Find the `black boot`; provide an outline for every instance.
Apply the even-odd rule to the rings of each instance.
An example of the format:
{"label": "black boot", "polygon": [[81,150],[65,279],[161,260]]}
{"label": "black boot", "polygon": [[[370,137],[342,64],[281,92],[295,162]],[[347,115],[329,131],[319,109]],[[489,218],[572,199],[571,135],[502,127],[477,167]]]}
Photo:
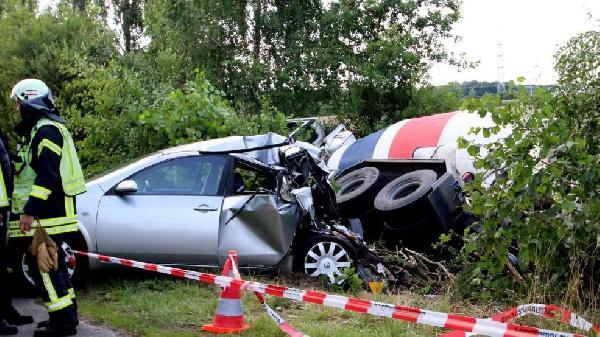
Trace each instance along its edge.
{"label": "black boot", "polygon": [[0,334],[1,336],[14,335],[18,334],[18,328],[12,325],[10,325],[1,320],[0,321]]}
{"label": "black boot", "polygon": [[73,325],[62,325],[60,326],[52,324],[48,324],[47,326],[40,328],[35,328],[33,337],[55,337],[72,336],[77,334],[77,328]]}
{"label": "black boot", "polygon": [[31,324],[35,321],[34,320],[32,316],[27,316],[19,314],[17,311],[13,311],[13,312],[8,314],[5,318],[7,323],[18,326],[21,325]]}

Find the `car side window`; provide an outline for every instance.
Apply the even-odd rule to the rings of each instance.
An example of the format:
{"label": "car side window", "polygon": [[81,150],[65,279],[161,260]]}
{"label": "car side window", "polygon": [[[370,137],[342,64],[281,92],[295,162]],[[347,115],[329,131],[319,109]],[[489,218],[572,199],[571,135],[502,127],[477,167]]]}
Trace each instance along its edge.
{"label": "car side window", "polygon": [[200,195],[211,196],[218,195],[221,180],[226,161],[225,157],[194,156],[170,160],[151,167],[135,174],[130,179],[135,181],[138,187],[137,195]]}
{"label": "car side window", "polygon": [[277,183],[273,174],[244,166],[237,162],[234,171],[233,194],[252,194],[262,188],[268,190],[275,191]]}

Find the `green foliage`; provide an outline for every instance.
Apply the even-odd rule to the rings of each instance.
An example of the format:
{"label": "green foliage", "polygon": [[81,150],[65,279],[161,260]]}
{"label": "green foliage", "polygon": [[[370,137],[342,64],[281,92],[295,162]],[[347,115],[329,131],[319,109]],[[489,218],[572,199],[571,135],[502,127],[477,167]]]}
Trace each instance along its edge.
{"label": "green foliage", "polygon": [[16,1],[6,3],[1,15],[0,32],[5,38],[0,43],[0,90],[6,94],[0,96],[0,114],[9,117],[0,119],[1,130],[12,130],[18,119],[14,103],[7,98],[11,87],[22,78],[36,77],[44,80],[50,87],[76,141],[78,151],[87,176],[92,176],[130,160],[158,149],[182,143],[238,134],[248,134],[268,132],[285,132],[285,118],[266,97],[258,97],[258,107],[251,111],[241,104],[237,104],[237,113],[221,92],[211,85],[201,73],[187,72],[178,53],[162,50],[151,53],[137,53],[121,54],[117,52],[115,35],[95,13],[101,10],[89,2],[83,9],[69,2],[60,5],[56,11],[37,14],[33,9]]}
{"label": "green foliage", "polygon": [[145,144],[137,124],[138,116],[149,103],[140,79],[132,70],[117,62],[112,63],[105,67],[91,63],[84,59],[73,60],[66,70],[73,78],[66,84],[59,97],[58,104],[63,107],[66,119],[70,121],[69,126],[77,142],[77,146],[80,159],[88,176],[100,173],[121,163],[128,161],[132,158],[140,156],[153,150]]}
{"label": "green foliage", "polygon": [[0,35],[2,39],[0,43],[0,94],[0,126],[1,130],[12,130],[18,117],[16,111],[14,102],[9,99],[8,95],[13,85],[22,79],[33,77],[43,79],[49,86],[54,94],[60,94],[64,86],[73,76],[64,70],[71,66],[71,62],[80,58],[85,58],[92,64],[105,64],[110,58],[114,57],[116,51],[113,46],[113,35],[93,18],[88,17],[64,11],[53,13],[36,14],[35,10],[26,5],[21,5],[21,1],[6,1],[4,9],[0,15]]}
{"label": "green foliage", "polygon": [[355,268],[351,267],[342,270],[342,272],[335,276],[335,284],[331,284],[329,277],[326,275],[321,275],[319,278],[320,282],[326,287],[330,287],[333,291],[338,292],[345,292],[353,294],[357,294],[362,291],[365,285],[364,281],[360,277],[357,272]]}
{"label": "green foliage", "polygon": [[494,94],[488,94],[483,95],[480,99],[473,98],[471,97],[465,100],[462,105],[462,108],[467,110],[474,111],[479,111],[477,110],[486,111],[492,111],[498,107],[502,104],[501,99],[498,95]]}
{"label": "green foliage", "polygon": [[401,115],[396,115],[393,119],[388,122],[392,123],[396,120],[399,120],[419,116],[454,111],[460,108],[463,100],[463,94],[461,85],[457,83],[452,83],[442,86],[427,86],[419,89],[413,94],[408,107],[402,111]]}
{"label": "green foliage", "polygon": [[360,134],[366,134],[383,124],[401,117],[401,112],[408,106],[415,87],[428,68],[427,60],[457,62],[447,54],[441,41],[450,36],[450,28],[458,19],[458,1],[451,0],[437,1],[397,0],[380,2],[356,0],[333,1],[281,1],[265,0],[243,1],[222,0],[216,1],[176,1],[156,0],[148,3],[145,9],[145,29],[151,40],[147,52],[154,53],[177,50],[183,67],[188,73],[197,67],[205,72],[208,80],[226,93],[231,100],[246,107],[247,111],[257,113],[261,108],[260,97],[269,97],[274,107],[290,116],[323,115],[341,115],[353,123]]}
{"label": "green foliage", "polygon": [[68,71],[73,74],[73,79],[65,86],[58,103],[65,108],[65,115],[71,122],[70,126],[76,139],[82,163],[88,176],[95,175],[129,160],[159,149],[191,142],[233,135],[262,133],[270,131],[285,132],[285,117],[269,105],[268,100],[262,100],[262,113],[258,115],[234,111],[221,92],[214,88],[205,78],[203,73],[198,72],[193,80],[185,83],[178,89],[165,82],[152,86],[145,82],[150,79],[142,77],[136,70],[147,61],[139,60],[116,61],[107,67],[103,67],[88,63],[84,60],[74,61]]}
{"label": "green foliage", "polygon": [[245,135],[260,134],[270,132],[278,133],[282,135],[286,135],[290,132],[287,127],[287,118],[280,110],[275,107],[268,96],[261,96],[259,99],[259,104],[260,108],[257,113],[255,113],[239,108],[237,114],[227,122],[230,126],[231,133],[235,135]]}
{"label": "green foliage", "polygon": [[[480,98],[487,94],[496,94],[500,93],[501,99],[513,99],[517,96],[513,89],[517,88],[513,81],[499,83],[495,82],[466,81],[460,84],[462,88],[464,97],[475,98]],[[528,85],[524,86],[531,94],[539,88],[551,91],[554,87],[554,85]]]}
{"label": "green foliage", "polygon": [[242,112],[236,113],[225,98],[223,93],[209,83],[202,72],[197,72],[194,80],[186,83],[183,88],[174,90],[156,101],[150,109],[144,111],[140,116],[140,120],[146,127],[145,137],[150,148],[158,148],[238,134],[246,135],[274,131],[285,131],[285,116],[269,105],[268,100],[262,100],[262,115],[252,115]]}
{"label": "green foliage", "polygon": [[341,115],[344,122],[359,136],[364,136],[372,132],[377,129],[381,129],[400,120],[438,113],[448,112],[458,110],[463,103],[462,87],[456,83],[440,86],[425,86],[418,89],[412,88],[407,92],[394,98],[398,100],[404,107],[397,110],[390,110],[385,116],[373,120],[357,115],[353,118],[349,118],[354,105],[364,104],[355,100],[357,98],[350,98],[351,102],[346,103],[348,107],[345,114]]}
{"label": "green foliage", "polygon": [[348,106],[346,112],[342,117],[347,125],[359,136],[365,136],[374,130],[384,128],[398,121],[421,116],[447,112],[458,110],[463,103],[463,95],[461,85],[456,83],[452,83],[442,86],[433,86],[429,85],[417,89],[413,87],[409,88],[407,92],[401,94],[397,90],[396,95],[393,99],[397,101],[400,108],[396,110],[390,110],[385,116],[375,119],[364,118],[358,114],[354,118],[350,118],[352,109],[352,106],[364,104],[356,100],[360,100],[359,98],[351,97],[349,102],[345,103]]}
{"label": "green foliage", "polygon": [[148,134],[149,147],[158,148],[166,144],[173,145],[178,145],[193,141],[222,137],[228,134],[228,128],[225,121],[233,117],[234,113],[220,91],[216,90],[205,78],[203,73],[198,73],[194,80],[185,84],[181,89],[177,89],[158,99],[150,109],[144,111],[140,116],[140,120],[151,130]]}
{"label": "green foliage", "polygon": [[[249,1],[223,1],[61,0],[54,9],[39,13],[36,1],[7,0],[2,2],[0,13],[0,92],[8,93],[17,81],[30,77],[40,78],[50,86],[75,138],[86,174],[93,175],[159,148],[217,137],[263,133],[269,131],[286,133],[284,111],[287,116],[318,115],[342,115],[361,135],[399,119],[444,110],[455,105],[452,89],[414,88],[427,69],[426,60],[451,60],[440,44],[458,17],[458,4],[455,0],[399,1],[380,2],[345,0],[340,2],[255,0]],[[0,121],[1,130],[11,130],[18,119],[13,102],[4,93],[0,98]],[[111,18],[107,14],[108,5],[116,12]]]}
{"label": "green foliage", "polygon": [[[465,253],[477,255],[476,269],[471,270],[473,286],[483,285],[497,294],[511,290],[535,289],[535,296],[549,293],[566,295],[567,299],[591,303],[597,300],[599,292],[597,281],[600,277],[598,266],[600,259],[600,160],[600,143],[598,122],[600,115],[600,79],[597,71],[600,60],[600,33],[590,32],[575,37],[560,49],[556,57],[556,68],[560,78],[555,94],[539,89],[531,96],[521,87],[516,88],[517,99],[501,106],[498,98],[486,97],[478,101],[470,100],[466,105],[482,114],[490,113],[497,127],[481,130],[486,134],[498,133],[501,127],[512,126],[512,134],[503,140],[487,146],[488,156],[481,156],[475,165],[479,169],[497,174],[497,182],[487,188],[479,175],[469,191],[472,198],[472,211],[482,219],[480,231],[472,231],[467,237]],[[525,272],[526,284],[515,287],[511,275],[504,273],[508,254],[518,250],[521,269]],[[469,153],[479,155],[480,147],[472,145],[468,147]]]}

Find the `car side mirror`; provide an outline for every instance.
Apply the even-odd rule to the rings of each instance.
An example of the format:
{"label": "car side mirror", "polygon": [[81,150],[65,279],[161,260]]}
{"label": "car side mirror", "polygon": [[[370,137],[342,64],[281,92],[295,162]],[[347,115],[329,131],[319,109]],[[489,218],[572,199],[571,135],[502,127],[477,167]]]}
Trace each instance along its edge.
{"label": "car side mirror", "polygon": [[130,194],[135,193],[139,190],[138,189],[137,183],[133,180],[125,180],[121,182],[116,186],[115,191],[118,194]]}

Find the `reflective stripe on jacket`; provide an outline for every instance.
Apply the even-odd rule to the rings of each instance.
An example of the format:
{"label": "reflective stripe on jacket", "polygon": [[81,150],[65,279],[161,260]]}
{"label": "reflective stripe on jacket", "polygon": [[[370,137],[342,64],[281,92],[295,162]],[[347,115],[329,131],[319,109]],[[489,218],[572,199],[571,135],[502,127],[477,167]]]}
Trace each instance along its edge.
{"label": "reflective stripe on jacket", "polygon": [[4,173],[1,166],[0,167],[0,208],[9,206],[10,199],[8,195],[8,187],[5,182],[4,177]]}
{"label": "reflective stripe on jacket", "polygon": [[[42,117],[31,131],[31,136],[27,145],[23,146],[19,152],[19,161],[16,166],[16,174],[12,203],[13,213],[20,214],[24,213],[38,217],[42,226],[46,228],[49,234],[58,234],[77,231],[74,195],[79,194],[85,191],[85,183],[72,138],[67,129],[61,124]],[[10,237],[29,236],[33,235],[33,231],[23,234],[19,231],[19,221],[11,221],[9,233]],[[45,131],[36,136],[42,127]]]}
{"label": "reflective stripe on jacket", "polygon": [[8,146],[7,141],[1,131],[0,134],[0,213],[2,208],[8,207],[10,203],[10,199],[12,192],[12,176],[13,174],[11,161],[8,152]]}
{"label": "reflective stripe on jacket", "polygon": [[47,148],[61,156],[60,167],[60,172],[64,193],[68,196],[75,196],[86,191],[85,182],[83,172],[79,162],[75,147],[74,142],[67,128],[62,124],[45,118],[41,118],[33,129],[31,136],[32,141],[36,131],[40,128],[46,125],[52,125],[58,128],[62,136],[63,140],[62,148],[48,140],[44,139],[37,148],[38,154],[43,148]]}

